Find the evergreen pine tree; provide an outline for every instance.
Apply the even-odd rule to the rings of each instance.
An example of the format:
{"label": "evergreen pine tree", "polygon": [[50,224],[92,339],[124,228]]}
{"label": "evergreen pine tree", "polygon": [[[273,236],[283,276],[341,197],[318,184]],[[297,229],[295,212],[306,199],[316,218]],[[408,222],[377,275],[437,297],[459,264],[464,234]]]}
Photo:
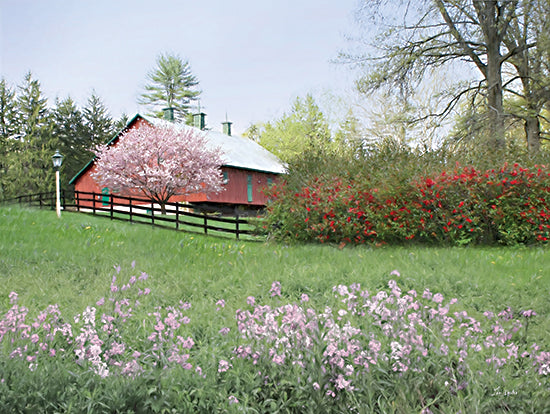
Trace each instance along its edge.
{"label": "evergreen pine tree", "polygon": [[53,122],[47,107],[47,99],[43,97],[39,81],[32,78],[32,74],[28,72],[25,76],[23,84],[18,87],[19,93],[17,97],[18,127],[18,133],[7,157],[8,169],[4,188],[6,193],[12,196],[50,191],[54,188],[55,184],[51,158],[58,146],[58,142],[53,133]]}
{"label": "evergreen pine tree", "polygon": [[89,149],[97,144],[102,144],[111,138],[115,132],[115,127],[114,122],[109,112],[103,103],[100,97],[98,97],[94,91],[88,99],[87,105],[83,110],[83,119],[86,133],[87,149]]}
{"label": "evergreen pine tree", "polygon": [[191,102],[198,99],[201,92],[195,88],[200,84],[196,77],[192,74],[189,62],[183,60],[178,56],[167,54],[161,54],[157,60],[157,65],[155,69],[148,73],[145,90],[138,102],[153,108],[155,116],[162,117],[163,115],[162,109],[168,107],[174,108],[174,115],[176,120],[186,121],[189,113]]}
{"label": "evergreen pine tree", "polygon": [[5,79],[0,80],[0,200],[6,197],[6,182],[9,164],[7,157],[10,151],[14,138],[18,133],[17,118],[15,92],[7,83]]}
{"label": "evergreen pine tree", "polygon": [[61,175],[62,188],[74,176],[91,157],[87,150],[85,134],[85,129],[83,123],[83,117],[81,112],[76,105],[72,98],[68,97],[63,100],[56,99],[56,107],[53,113],[53,132],[59,143],[58,149],[64,156],[63,171]]}

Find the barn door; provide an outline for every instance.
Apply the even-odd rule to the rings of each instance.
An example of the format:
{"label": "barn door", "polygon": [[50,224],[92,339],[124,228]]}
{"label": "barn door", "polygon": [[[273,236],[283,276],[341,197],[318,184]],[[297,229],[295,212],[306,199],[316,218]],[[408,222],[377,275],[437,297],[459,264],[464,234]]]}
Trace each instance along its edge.
{"label": "barn door", "polygon": [[101,197],[103,207],[104,206],[108,206],[110,204],[110,200],[109,193],[110,192],[108,187],[104,187],[101,191],[102,195],[102,199]]}
{"label": "barn door", "polygon": [[248,174],[247,181],[247,190],[248,202],[253,202],[253,188],[252,175],[250,174]]}

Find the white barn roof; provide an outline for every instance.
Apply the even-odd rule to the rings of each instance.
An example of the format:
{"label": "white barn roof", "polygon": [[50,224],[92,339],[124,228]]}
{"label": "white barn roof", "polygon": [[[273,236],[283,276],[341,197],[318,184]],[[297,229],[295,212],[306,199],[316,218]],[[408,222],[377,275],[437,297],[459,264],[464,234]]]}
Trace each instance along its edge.
{"label": "white barn roof", "polygon": [[219,147],[223,153],[222,157],[224,161],[222,165],[226,166],[278,174],[282,174],[286,172],[285,166],[276,156],[255,142],[247,138],[235,135],[227,135],[221,132],[210,130],[202,130],[185,124],[172,122],[162,119],[148,116],[138,115],[154,126],[166,126],[184,130],[188,129],[192,129],[205,134],[208,142],[213,148]]}

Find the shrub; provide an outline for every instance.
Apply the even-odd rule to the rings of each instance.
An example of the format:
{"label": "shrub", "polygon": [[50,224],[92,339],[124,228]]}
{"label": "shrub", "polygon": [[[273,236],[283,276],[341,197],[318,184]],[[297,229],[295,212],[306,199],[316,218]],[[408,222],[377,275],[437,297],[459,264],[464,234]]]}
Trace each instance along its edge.
{"label": "shrub", "polygon": [[441,173],[411,178],[400,185],[379,187],[366,180],[361,181],[335,176],[320,176],[312,179],[296,191],[285,183],[271,189],[272,201],[269,205],[266,225],[275,237],[286,239],[340,243],[402,243],[412,240],[425,243],[440,243],[458,245],[473,243],[480,244],[491,244],[498,243],[507,245],[547,242],[550,237],[550,169],[543,165],[526,168],[518,164],[482,171],[473,167],[462,167],[458,164],[452,169],[445,169]]}

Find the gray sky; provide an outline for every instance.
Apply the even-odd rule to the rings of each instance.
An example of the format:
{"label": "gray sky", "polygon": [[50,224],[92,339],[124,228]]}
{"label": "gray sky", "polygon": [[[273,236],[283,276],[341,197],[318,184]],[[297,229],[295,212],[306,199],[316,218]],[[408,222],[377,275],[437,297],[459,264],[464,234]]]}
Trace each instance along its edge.
{"label": "gray sky", "polygon": [[137,105],[137,99],[144,86],[146,73],[154,67],[157,56],[161,53],[174,53],[189,61],[203,91],[201,102],[210,127],[219,128],[227,113],[235,131],[241,134],[251,123],[271,120],[289,109],[294,98],[312,92],[315,96],[328,92],[339,94],[350,88],[354,77],[348,68],[330,63],[346,45],[345,36],[354,24],[353,15],[358,0],[161,0],[156,2],[139,0],[0,0],[0,74],[12,85],[20,84],[26,72],[31,70],[52,106],[56,97],[63,98],[70,96],[82,107],[94,88],[115,117],[124,112],[131,116],[146,109]]}

